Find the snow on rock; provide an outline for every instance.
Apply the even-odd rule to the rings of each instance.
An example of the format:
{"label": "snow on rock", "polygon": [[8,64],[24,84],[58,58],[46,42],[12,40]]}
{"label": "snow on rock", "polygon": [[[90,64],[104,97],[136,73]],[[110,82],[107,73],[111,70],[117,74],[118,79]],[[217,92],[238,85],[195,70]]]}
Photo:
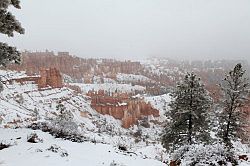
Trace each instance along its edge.
{"label": "snow on rock", "polygon": [[26,77],[28,76],[26,74],[25,71],[20,72],[8,70],[0,70],[0,77],[2,81],[4,81],[14,79]]}
{"label": "snow on rock", "polygon": [[168,105],[171,100],[171,98],[170,94],[163,94],[165,95],[155,96],[149,96],[145,97],[145,101],[148,102],[150,102],[153,107],[158,110],[159,110],[160,114],[160,116],[164,116],[164,115],[168,110],[168,108],[169,110]]}
{"label": "snow on rock", "polygon": [[[86,161],[89,158],[94,158],[95,151],[102,147],[109,148],[107,147],[113,148],[113,145],[116,149],[121,145],[127,147],[132,156],[128,155],[124,157],[124,152],[117,152],[117,158],[116,156],[106,162],[105,158],[102,163],[94,163],[94,165],[108,165],[112,163],[128,165],[141,165],[138,163],[144,163],[143,158],[147,158],[149,162],[145,162],[145,164],[152,163],[147,165],[162,165],[160,161],[161,161],[160,153],[156,153],[154,151],[149,155],[150,151],[139,151],[154,144],[159,144],[159,131],[161,131],[161,126],[150,122],[149,128],[141,127],[139,128],[135,126],[129,129],[125,129],[121,127],[121,121],[107,115],[101,115],[91,108],[89,97],[78,93],[66,87],[62,88],[38,90],[37,85],[31,82],[25,82],[22,84],[14,82],[4,84],[4,89],[1,93],[0,98],[0,128],[10,128],[25,127],[33,123],[40,122],[48,122],[48,120],[54,117],[59,112],[56,108],[59,102],[62,102],[66,109],[71,111],[78,126],[79,132],[90,142],[96,142],[99,146],[94,146],[90,143],[86,143],[83,145],[76,144],[80,147],[93,150],[91,154],[86,156]],[[42,149],[41,156],[37,149],[27,150],[29,148],[25,147],[27,151],[18,157],[18,150],[23,151],[24,145],[12,146],[11,148],[15,147],[13,157],[17,158],[16,163],[9,158],[9,155],[3,155],[2,151],[0,152],[0,156],[7,156],[4,160],[0,157],[0,163],[7,163],[7,165],[14,165],[17,163],[27,162],[25,161],[18,161],[25,155],[32,153],[31,162],[38,161],[44,159],[44,156],[53,156],[61,160],[64,160],[66,165],[67,161],[59,155],[45,151],[50,145],[45,144],[47,145]],[[144,87],[125,84],[113,84],[93,84],[91,85],[79,84],[90,89],[97,87],[112,91],[118,89],[124,92],[129,92],[137,90],[144,90]],[[63,140],[59,145],[63,152],[64,148],[69,153],[69,156],[76,153],[63,146]],[[134,135],[138,130],[142,131],[142,137],[138,139]],[[15,78],[22,74],[13,72],[11,78]],[[52,165],[54,161],[48,160],[46,164],[42,165]],[[6,131],[14,133],[17,131],[6,129]],[[69,162],[69,165],[75,165],[75,163]],[[83,151],[80,155],[88,154]],[[5,149],[4,152],[6,152],[10,149]],[[52,141],[52,143],[58,145],[57,143]],[[106,145],[99,144],[101,143]]]}
{"label": "snow on rock", "polygon": [[151,82],[154,80],[152,80],[147,77],[142,75],[126,74],[122,73],[118,73],[116,77],[117,81],[122,82]]}

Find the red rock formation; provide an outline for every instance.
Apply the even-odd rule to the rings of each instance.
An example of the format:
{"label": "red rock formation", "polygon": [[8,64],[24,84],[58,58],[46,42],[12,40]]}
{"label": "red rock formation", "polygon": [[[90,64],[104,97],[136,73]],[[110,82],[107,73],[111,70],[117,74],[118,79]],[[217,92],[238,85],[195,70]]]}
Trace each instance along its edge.
{"label": "red rock formation", "polygon": [[[171,86],[175,86],[177,82],[181,79],[186,71],[194,71],[203,81],[207,88],[208,87],[211,92],[212,98],[213,96],[216,102],[219,95],[217,89],[218,88],[213,88],[220,82],[228,68],[237,63],[233,61],[213,61],[208,61],[204,63],[197,61],[191,63],[189,62],[179,62],[172,60],[168,60],[163,63],[159,62],[156,66],[157,69],[161,70],[162,67],[166,68],[169,72],[164,72],[160,74],[156,74],[146,67],[138,62],[126,61],[118,61],[111,59],[88,59],[80,58],[75,56],[71,56],[68,52],[58,52],[58,55],[56,55],[52,52],[47,51],[45,52],[26,52],[22,53],[22,65],[11,65],[7,67],[10,69],[20,71],[25,71],[29,74],[33,75],[39,73],[40,68],[57,68],[60,72],[69,76],[77,82],[93,83],[94,79],[93,79],[96,75],[100,78],[99,82],[103,82],[104,78],[110,78],[116,80],[116,76],[118,73],[131,74],[138,74],[143,75],[153,80],[152,82],[148,81],[142,81],[132,82],[133,84],[140,85],[146,87],[146,92],[153,95],[157,95],[164,94],[166,91],[160,88],[162,87]],[[127,81],[129,82],[124,83],[131,83],[131,81]]]}
{"label": "red rock formation", "polygon": [[116,73],[124,73],[131,74],[142,69],[142,65],[138,62],[124,61],[118,61],[111,59],[104,59],[100,60],[96,59],[85,59],[69,55],[69,52],[58,52],[57,56],[52,52],[47,51],[45,52],[26,52],[22,53],[22,65],[17,65],[13,64],[7,67],[10,69],[20,71],[25,71],[29,74],[38,74],[40,68],[56,68],[61,71],[61,72],[70,76],[74,79],[79,80],[83,78],[86,80],[86,83],[93,83],[92,76],[103,76],[104,72],[106,77],[112,78],[116,78]]}
{"label": "red rock formation", "polygon": [[49,86],[53,88],[61,88],[63,85],[62,81],[62,77],[60,73],[56,68],[52,68],[48,69],[42,68],[40,71],[40,78],[38,80],[38,87],[39,89],[48,87]]}
{"label": "red rock formation", "polygon": [[63,87],[62,77],[60,73],[57,69],[53,68],[48,68],[50,69],[41,69],[40,72],[40,76],[30,76],[21,78],[13,79],[7,81],[5,81],[10,83],[17,82],[23,84],[26,82],[32,82],[38,85],[38,89],[47,88],[45,87],[59,88]]}
{"label": "red rock formation", "polygon": [[122,121],[122,125],[124,128],[128,128],[137,123],[139,119],[141,119],[145,116],[149,116],[151,115],[155,117],[159,117],[159,111],[153,108],[152,107],[149,103],[147,103],[141,99],[134,99],[130,98],[128,94],[122,94],[114,93],[110,95],[105,94],[105,92],[100,90],[101,91],[95,92],[91,91],[86,94],[91,97],[91,107],[95,109],[98,112],[104,115],[108,115],[112,116],[116,119],[118,119]]}

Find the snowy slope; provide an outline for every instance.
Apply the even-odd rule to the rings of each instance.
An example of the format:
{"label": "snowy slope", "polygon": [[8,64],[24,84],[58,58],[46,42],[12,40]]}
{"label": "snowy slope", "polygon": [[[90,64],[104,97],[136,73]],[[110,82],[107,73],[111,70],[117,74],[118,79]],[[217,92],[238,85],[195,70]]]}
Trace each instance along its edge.
{"label": "snowy slope", "polygon": [[126,74],[122,73],[118,73],[116,77],[117,81],[122,82],[153,82],[153,80],[149,79],[149,78],[142,75]]}
{"label": "snowy slope", "polygon": [[[141,165],[148,166],[161,166],[166,165],[158,161],[150,159],[142,158],[133,153],[129,154],[120,151],[114,147],[110,145],[100,144],[95,144],[87,142],[81,143],[74,143],[72,142],[54,138],[50,135],[46,133],[39,131],[35,131],[27,129],[0,129],[0,138],[6,142],[10,143],[14,145],[6,149],[0,150],[0,166],[43,166],[45,165],[76,166],[82,165],[87,166],[110,166],[112,163],[121,166],[137,166]],[[27,135],[34,132],[38,134],[39,138],[43,139],[43,143],[27,143]],[[58,153],[47,150],[52,144],[61,148]],[[67,152],[69,156],[61,157],[61,152]]]}
{"label": "snowy slope", "polygon": [[[79,94],[68,88],[46,89],[39,91],[37,85],[31,82],[27,82],[23,84],[16,83],[4,85],[4,89],[1,93],[0,98],[0,127],[10,128],[23,127],[38,121],[45,121],[49,118],[52,118],[57,112],[56,107],[60,100],[65,107],[73,113],[75,122],[78,124],[80,133],[90,142],[105,143],[107,147],[117,147],[120,145],[126,146],[130,151],[137,154],[139,158],[148,158],[158,161],[165,160],[164,150],[160,144],[159,146],[159,131],[161,131],[161,126],[150,122],[150,128],[145,128],[141,126],[135,126],[129,129],[125,129],[121,127],[121,122],[110,116],[104,116],[99,114],[90,107],[90,102],[87,96]],[[138,89],[138,87],[125,84],[115,84],[115,86],[123,91],[128,92],[131,88]],[[139,139],[134,137],[134,135],[139,129],[142,133]],[[12,72],[12,78],[15,78],[21,74],[19,73]],[[99,86],[97,83],[91,86],[93,86],[101,89],[106,86]],[[113,89],[112,84],[107,84],[107,89]],[[143,150],[146,146],[153,152]],[[85,116],[81,116],[83,112]],[[143,141],[147,138],[147,142]],[[89,86],[87,85],[81,84],[84,86]],[[9,75],[6,72],[5,75]]]}
{"label": "snowy slope", "polygon": [[112,83],[94,84],[87,84],[75,83],[71,83],[71,85],[79,86],[84,94],[91,90],[97,91],[100,90],[104,90],[106,92],[117,92],[115,91],[122,93],[135,93],[133,92],[138,91],[143,92],[145,89],[146,88],[138,85],[137,85],[123,84]]}
{"label": "snowy slope", "polygon": [[145,101],[150,103],[155,109],[159,110],[160,114],[160,116],[164,116],[164,115],[167,111],[168,109],[169,111],[168,105],[171,100],[171,98],[169,94],[163,94],[165,95],[155,96],[149,96],[145,97]]}
{"label": "snowy slope", "polygon": [[[160,134],[162,130],[162,124],[166,118],[164,115],[169,109],[167,105],[171,99],[170,95],[152,96],[144,96],[145,102],[150,102],[154,107],[160,111],[160,118],[149,117],[146,119],[149,126],[145,127],[142,120],[136,125],[128,129],[121,128],[121,122],[110,116],[99,114],[90,107],[90,101],[88,97],[82,94],[77,93],[68,88],[46,89],[39,91],[36,85],[31,82],[23,84],[16,83],[4,85],[4,90],[0,95],[0,143],[11,143],[11,147],[6,149],[0,150],[0,165],[12,166],[23,165],[27,166],[32,165],[79,165],[94,166],[105,165],[110,166],[112,162],[118,166],[136,166],[140,165],[157,166],[166,165],[160,161],[166,161],[170,158],[160,143]],[[55,109],[60,101],[74,116],[74,120],[77,124],[80,133],[86,138],[86,142],[82,143],[75,143],[60,139],[56,139],[47,133],[27,129],[23,129],[29,124],[40,121],[47,121],[47,119],[55,116],[59,112]],[[115,84],[109,83],[107,84],[72,84],[80,86],[85,93],[89,90],[97,90],[102,89],[109,92],[113,92],[117,89],[123,92],[133,92],[136,90],[144,90],[144,87],[125,84]],[[5,79],[9,79],[25,77],[25,73],[4,71],[0,71]],[[26,138],[31,132],[36,132],[43,141],[43,143],[32,144],[27,142]],[[58,154],[47,150],[53,143],[61,148]],[[125,146],[130,153],[122,152],[116,148],[120,145]],[[66,151],[69,153],[69,157],[61,157],[59,153]],[[238,149],[239,153],[245,154],[247,150]],[[241,165],[250,165],[246,162],[242,162]],[[19,127],[19,129],[9,129]],[[140,137],[136,136],[140,132]],[[90,143],[95,141],[96,144]],[[22,139],[15,139],[20,137]]]}

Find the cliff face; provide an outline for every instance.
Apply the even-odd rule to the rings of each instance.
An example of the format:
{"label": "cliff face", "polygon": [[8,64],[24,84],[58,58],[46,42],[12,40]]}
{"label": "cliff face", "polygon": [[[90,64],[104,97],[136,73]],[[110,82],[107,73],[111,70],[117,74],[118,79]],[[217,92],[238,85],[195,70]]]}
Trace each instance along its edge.
{"label": "cliff face", "polygon": [[[47,52],[26,52],[22,53],[22,61],[21,65],[17,65],[13,64],[8,67],[9,69],[19,71],[25,71],[29,75],[39,74],[41,68],[57,68],[60,72],[69,76],[73,79],[74,82],[91,84],[95,82],[95,76],[99,77],[101,82],[99,83],[104,83],[104,78],[110,78],[117,81],[117,74],[119,73],[128,74],[143,75],[153,80],[153,83],[148,81],[141,81],[133,82],[133,84],[140,85],[146,87],[147,93],[158,95],[163,93],[159,87],[173,84],[173,80],[169,79],[169,77],[165,75],[156,75],[145,70],[144,66],[140,62],[124,61],[119,61],[111,59],[86,59],[72,56],[67,52],[59,52],[57,56],[52,52],[45,51]],[[123,83],[132,83],[128,81]],[[42,85],[45,82],[41,82]]]}
{"label": "cliff face", "polygon": [[12,69],[19,71],[25,71],[29,74],[37,74],[41,68],[57,68],[61,72],[70,76],[74,79],[79,80],[86,79],[86,83],[91,82],[94,75],[102,76],[104,73],[106,77],[115,78],[117,73],[133,73],[141,70],[142,66],[139,62],[123,61],[117,61],[110,59],[101,59],[103,60],[95,59],[85,59],[69,55],[69,52],[59,52],[57,56],[52,52],[36,52],[32,53],[28,52],[24,52],[22,55],[22,65],[17,65],[13,64],[7,68]]}
{"label": "cliff face", "polygon": [[113,93],[112,95],[108,95],[103,92],[105,91],[100,91],[96,92],[90,91],[87,95],[91,97],[91,107],[95,109],[98,112],[104,115],[108,115],[112,116],[116,119],[118,119],[122,121],[122,125],[124,128],[128,128],[135,124],[141,119],[146,116],[151,116],[158,117],[159,115],[159,111],[153,108],[152,107],[149,103],[147,103],[141,99],[134,99],[129,97],[129,94],[121,94]]}
{"label": "cliff face", "polygon": [[139,85],[146,87],[146,93],[153,95],[158,95],[165,94],[166,90],[162,87],[168,87],[175,86],[176,84],[183,76],[188,71],[193,71],[200,77],[201,77],[207,88],[209,90],[216,101],[220,96],[216,87],[224,76],[224,74],[232,65],[236,63],[235,61],[201,62],[203,61],[185,62],[181,62],[161,59],[156,61],[152,61],[148,63],[141,64],[140,62],[124,61],[118,61],[111,59],[86,59],[72,56],[67,52],[59,52],[57,56],[52,52],[47,51],[45,52],[26,52],[22,53],[22,65],[11,65],[7,68],[19,71],[25,71],[31,75],[38,74],[41,68],[56,68],[62,73],[71,77],[74,82],[82,83],[82,82],[91,84],[91,83],[95,82],[95,77],[100,78],[99,82],[103,83],[105,78],[110,78],[120,83],[116,76],[120,73],[126,74],[141,75],[148,78],[153,81],[134,81],[136,82],[127,81],[121,82],[124,83]]}

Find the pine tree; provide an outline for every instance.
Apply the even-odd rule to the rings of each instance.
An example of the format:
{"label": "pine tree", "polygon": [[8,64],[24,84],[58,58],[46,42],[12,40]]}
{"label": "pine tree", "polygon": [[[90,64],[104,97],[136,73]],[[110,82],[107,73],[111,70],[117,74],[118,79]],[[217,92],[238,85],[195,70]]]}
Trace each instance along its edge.
{"label": "pine tree", "polygon": [[[12,13],[8,11],[9,6],[11,6],[11,5],[18,9],[20,9],[20,1],[18,0],[1,0],[0,3],[0,33],[4,34],[10,37],[13,37],[15,32],[22,34],[24,34],[24,30],[19,22],[16,20],[14,15],[12,15]],[[0,66],[5,66],[9,63],[13,63],[12,62],[16,63],[20,63],[20,54],[15,47],[9,46],[5,43],[0,42]]]}
{"label": "pine tree", "polygon": [[58,137],[62,137],[67,136],[73,134],[77,134],[78,130],[78,126],[74,121],[74,117],[71,111],[67,110],[65,106],[60,102],[57,106],[56,108],[58,112],[56,117],[53,120],[52,118],[51,125],[52,123],[53,132],[57,134]]}
{"label": "pine tree", "polygon": [[[8,11],[8,7],[12,5],[13,6],[18,9],[20,9],[20,1],[18,0],[0,0],[0,33],[4,34],[10,37],[13,37],[15,32],[22,34],[24,34],[24,30],[19,22],[16,20],[14,15],[12,15],[12,13]],[[19,64],[21,60],[20,56],[20,52],[14,47],[10,46],[5,43],[0,42],[0,67],[2,66],[6,67],[5,66],[10,63],[15,63]],[[0,78],[0,91],[4,90],[3,89],[3,86]]]}
{"label": "pine tree", "polygon": [[221,113],[220,120],[220,129],[219,135],[222,139],[226,145],[231,145],[231,141],[236,139],[239,138],[239,134],[245,133],[244,132],[244,131],[246,123],[246,119],[245,112],[241,109],[245,104],[247,100],[248,91],[249,85],[248,80],[245,76],[245,69],[244,71],[241,64],[237,64],[225,77],[221,85],[222,90],[224,97],[224,101],[222,102],[223,110]]}
{"label": "pine tree", "polygon": [[212,102],[212,101],[200,80],[200,78],[197,78],[195,74],[192,73],[185,76],[183,81],[177,84],[177,86],[174,90],[171,95],[173,99],[169,104],[170,108],[170,114],[171,120],[166,126],[163,132],[162,138],[162,142],[164,147],[169,150],[173,150],[183,145],[204,142],[208,142],[210,135],[208,130],[209,128],[209,119],[207,115]]}

